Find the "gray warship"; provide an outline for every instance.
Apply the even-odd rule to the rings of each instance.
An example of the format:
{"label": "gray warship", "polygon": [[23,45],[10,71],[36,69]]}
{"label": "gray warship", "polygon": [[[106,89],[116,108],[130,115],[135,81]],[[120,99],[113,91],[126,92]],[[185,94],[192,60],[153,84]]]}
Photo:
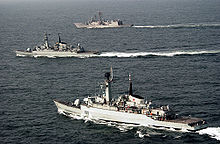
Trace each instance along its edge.
{"label": "gray warship", "polygon": [[111,68],[111,72],[105,73],[106,80],[104,81],[105,89],[102,94],[94,96],[89,96],[81,100],[77,99],[72,102],[67,102],[56,100],[54,102],[58,109],[58,113],[63,114],[70,117],[79,116],[82,118],[88,118],[94,120],[100,120],[127,124],[131,124],[135,126],[144,126],[157,129],[161,129],[178,131],[193,132],[203,129],[207,127],[206,121],[200,118],[186,117],[180,116],[173,111],[169,106],[170,105],[166,105],[159,107],[155,107],[152,105],[152,101],[144,101],[144,98],[138,95],[133,94],[132,87],[132,82],[130,73],[129,75],[129,90],[128,94],[120,95],[117,99],[113,99],[112,96],[111,87],[113,79],[113,72]]}
{"label": "gray warship", "polygon": [[83,47],[78,43],[76,47],[72,46],[74,45],[69,45],[65,42],[61,41],[60,34],[58,34],[58,41],[52,46],[49,45],[48,36],[48,35],[46,32],[44,36],[44,41],[42,45],[38,46],[35,46],[33,49],[29,48],[25,49],[27,50],[15,50],[16,56],[20,56],[25,57],[23,56],[34,57],[90,57],[100,55],[100,52],[96,51],[85,51]]}
{"label": "gray warship", "polygon": [[119,20],[106,20],[102,18],[102,13],[100,12],[98,12],[98,19],[96,15],[93,17],[91,17],[91,19],[85,23],[74,23],[77,28],[112,28],[127,27],[131,27],[134,25],[132,24],[124,24],[122,20],[118,19]]}

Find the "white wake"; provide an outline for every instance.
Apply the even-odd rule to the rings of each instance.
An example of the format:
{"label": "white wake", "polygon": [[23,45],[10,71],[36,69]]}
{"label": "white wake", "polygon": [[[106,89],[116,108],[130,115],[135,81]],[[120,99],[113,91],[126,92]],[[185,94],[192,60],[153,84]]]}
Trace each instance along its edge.
{"label": "white wake", "polygon": [[220,27],[220,23],[189,23],[187,24],[179,24],[163,25],[153,25],[137,26],[133,26],[131,27],[138,28],[152,28],[150,29],[155,28],[192,28],[207,27]]}
{"label": "white wake", "polygon": [[[179,55],[191,55],[208,54],[215,54],[220,53],[220,50],[201,50],[199,51],[173,51],[155,52],[116,52],[118,51],[112,52],[101,52],[101,54],[97,55],[86,55],[66,56],[59,56],[59,57],[48,55],[36,55],[32,56],[35,58],[42,57],[52,58],[69,57],[83,58],[100,57],[116,57],[121,58],[138,57],[155,56],[171,57]],[[16,56],[21,56],[25,57],[25,55],[18,55]]]}
{"label": "white wake", "polygon": [[214,138],[220,141],[220,127],[209,127],[207,128],[199,131],[197,132],[201,135],[206,134],[210,136],[212,138]]}
{"label": "white wake", "polygon": [[180,51],[164,52],[104,52],[99,55],[95,56],[96,57],[116,57],[123,58],[134,57],[138,57],[155,56],[162,56],[171,57],[179,55],[191,55],[208,54],[215,54],[220,53],[220,50],[205,50],[201,51]]}

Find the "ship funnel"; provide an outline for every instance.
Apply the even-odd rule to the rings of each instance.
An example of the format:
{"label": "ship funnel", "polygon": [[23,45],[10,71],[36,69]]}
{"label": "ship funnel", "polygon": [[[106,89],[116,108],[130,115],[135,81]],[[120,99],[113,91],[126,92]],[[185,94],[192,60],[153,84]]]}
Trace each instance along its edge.
{"label": "ship funnel", "polygon": [[133,95],[132,85],[131,74],[129,72],[129,95]]}

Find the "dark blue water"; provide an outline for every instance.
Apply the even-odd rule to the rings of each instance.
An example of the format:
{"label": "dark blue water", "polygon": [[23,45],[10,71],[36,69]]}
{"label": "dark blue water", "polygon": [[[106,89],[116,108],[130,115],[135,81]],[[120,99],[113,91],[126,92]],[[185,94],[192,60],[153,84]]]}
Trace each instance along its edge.
{"label": "dark blue water", "polygon": [[[128,0],[120,0],[114,1],[106,0],[70,1],[72,0],[36,1],[12,0],[10,1],[0,1],[0,119],[0,143],[155,143],[220,143],[217,139],[206,134],[202,135],[195,133],[186,133],[158,130],[154,130],[147,128],[135,128],[123,132],[113,126],[102,125],[69,118],[58,114],[52,99],[71,101],[77,97],[82,98],[98,92],[98,85],[103,82],[104,74],[113,65],[115,80],[113,87],[115,97],[127,91],[128,87],[128,74],[132,72],[135,93],[152,100],[155,104],[168,104],[180,115],[188,115],[205,119],[213,130],[219,130],[220,124],[220,15],[220,0],[156,0],[140,0],[136,1]],[[46,30],[50,35],[51,44],[57,40],[57,33],[61,33],[63,40],[69,43],[81,43],[86,50],[97,50],[106,53],[104,57],[84,58],[36,58],[16,57],[14,51],[19,49],[23,50],[41,43]],[[120,19],[127,23],[143,27],[112,29],[76,29],[73,23],[86,21],[99,10],[103,11],[104,17],[111,19]],[[147,136],[140,138],[136,132],[140,131]]]}

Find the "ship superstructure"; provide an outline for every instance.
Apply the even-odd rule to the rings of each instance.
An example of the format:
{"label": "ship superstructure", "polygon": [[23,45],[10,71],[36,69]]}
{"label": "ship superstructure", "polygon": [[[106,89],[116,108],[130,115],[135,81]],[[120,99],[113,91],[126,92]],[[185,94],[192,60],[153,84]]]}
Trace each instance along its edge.
{"label": "ship superstructure", "polygon": [[98,18],[96,15],[89,20],[85,23],[84,24],[82,23],[74,23],[77,28],[110,28],[125,27],[130,27],[134,25],[129,24],[124,24],[122,20],[119,19],[115,20],[107,20],[103,19],[102,14],[101,12],[98,12]]}
{"label": "ship superstructure", "polygon": [[21,50],[17,50],[16,52],[16,56],[22,56],[39,57],[87,57],[99,55],[100,53],[96,51],[85,51],[83,47],[78,43],[77,46],[69,45],[61,40],[60,34],[58,34],[58,41],[52,46],[49,44],[48,35],[49,34],[45,33],[44,36],[43,44],[34,47],[33,49],[29,48],[28,47],[26,51]]}
{"label": "ship superstructure", "polygon": [[76,99],[74,103],[69,103],[63,102],[56,100],[54,100],[59,112],[64,114],[68,116],[76,115],[92,119],[116,122],[128,124],[133,124],[139,126],[145,126],[155,128],[161,128],[178,130],[185,131],[196,131],[207,127],[206,122],[202,119],[199,118],[185,117],[178,116],[168,105],[159,107],[152,107],[152,101],[144,101],[144,98],[138,95],[133,94],[132,85],[131,75],[129,73],[129,93],[125,95],[122,95],[115,99],[112,98],[111,86],[113,79],[113,73],[111,68],[111,72],[105,73],[106,80],[104,81],[105,85],[105,91],[102,95],[94,96],[90,96],[82,100]]}

